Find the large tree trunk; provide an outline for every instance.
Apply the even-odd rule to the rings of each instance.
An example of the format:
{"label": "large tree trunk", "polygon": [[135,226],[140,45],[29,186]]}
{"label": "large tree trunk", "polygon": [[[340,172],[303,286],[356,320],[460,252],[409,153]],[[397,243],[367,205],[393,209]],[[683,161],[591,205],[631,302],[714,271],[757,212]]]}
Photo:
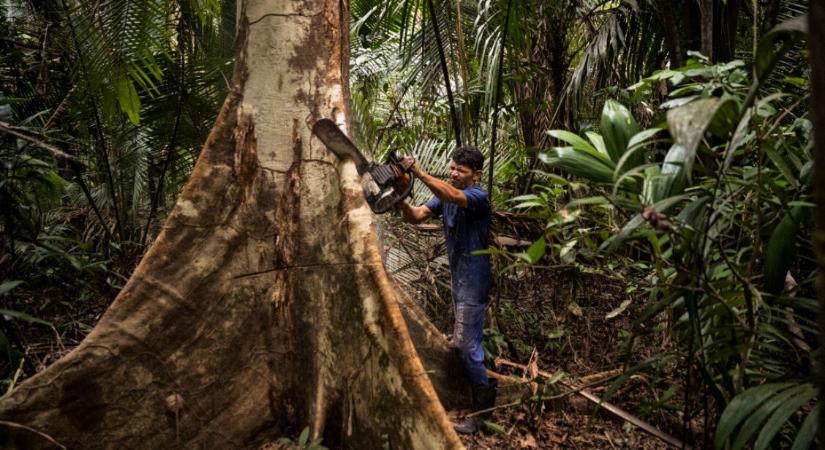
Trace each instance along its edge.
{"label": "large tree trunk", "polygon": [[[313,121],[328,116],[347,128],[348,10],[340,0],[249,0],[239,5],[237,58],[233,86],[188,183],[157,240],[95,329],[73,352],[16,388],[0,405],[0,447],[50,447],[46,436],[70,448],[167,448],[171,447],[252,448],[279,436],[298,434],[306,425],[329,446],[343,448],[457,448],[461,446],[414,349],[379,254],[370,211],[364,204],[353,163],[337,161],[310,132]],[[447,347],[433,344],[427,354],[430,361],[449,360]],[[444,384],[438,387],[448,397],[451,387]]]}

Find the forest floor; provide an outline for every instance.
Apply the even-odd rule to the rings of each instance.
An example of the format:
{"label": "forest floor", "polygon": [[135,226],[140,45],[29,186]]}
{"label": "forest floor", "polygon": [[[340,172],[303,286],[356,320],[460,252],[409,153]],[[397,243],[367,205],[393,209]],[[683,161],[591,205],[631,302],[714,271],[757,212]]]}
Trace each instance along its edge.
{"label": "forest floor", "polygon": [[[562,344],[551,344],[544,353],[533,353],[535,364],[531,370],[528,355],[526,371],[502,364],[495,365],[497,371],[517,377],[530,379],[536,376],[536,369],[555,375],[565,375],[553,384],[538,384],[539,391],[544,388],[547,396],[555,398],[550,401],[526,401],[497,409],[491,420],[495,425],[483,434],[461,437],[468,449],[658,449],[675,448],[617,416],[609,412],[571,390],[568,386],[588,385],[588,391],[600,398],[606,394],[623,365],[617,351],[617,336],[629,325],[630,319],[640,309],[632,307],[625,313],[628,317],[606,320],[605,316],[619,306],[623,300],[615,294],[618,290],[602,287],[601,294],[590,304],[580,304],[581,316],[571,315],[563,318],[571,332]],[[666,432],[678,437],[681,427],[675,416],[657,407],[655,398],[660,395],[667,380],[652,381],[648,376],[636,374],[609,397],[610,403]],[[520,336],[515,328],[507,338],[523,342],[534,342],[530,336]],[[524,309],[541,310],[536,305],[522,304]],[[459,420],[459,412],[452,411],[451,417]],[[507,354],[520,360],[519,355]]]}
{"label": "forest floor", "polygon": [[[629,355],[619,351],[623,343],[633,335],[635,318],[642,313],[646,296],[638,287],[640,283],[618,270],[605,270],[579,265],[558,265],[538,267],[524,267],[497,275],[491,295],[484,345],[489,357],[488,364],[497,372],[537,382],[538,392],[554,400],[538,401],[526,398],[495,410],[491,421],[493,425],[483,434],[461,437],[468,449],[658,449],[677,448],[650,434],[576,393],[571,393],[571,387],[587,385],[589,392],[600,398],[609,397],[607,401],[664,433],[679,439],[683,438],[683,421],[666,405],[683,401],[678,365],[665,355],[672,344],[661,329],[640,333]],[[385,247],[388,270],[418,301],[441,331],[447,334],[451,331],[453,316],[449,289],[449,274],[440,227],[430,225],[414,227],[391,222],[382,237]],[[520,218],[498,216],[494,222],[494,230],[500,247],[513,252],[524,251],[534,237],[534,225]],[[687,441],[701,440],[701,423],[695,419],[690,423],[691,435]],[[611,386],[622,373],[633,372],[619,386]],[[466,411],[449,411],[451,418],[458,421]],[[644,363],[646,371],[627,370]],[[497,270],[508,263],[494,259]],[[536,375],[539,370],[551,379]]]}
{"label": "forest floor", "polygon": [[[586,385],[589,392],[601,398],[609,393],[609,402],[672,436],[682,438],[682,420],[665,406],[680,398],[678,367],[662,356],[670,344],[663,340],[665,333],[649,333],[637,341],[630,356],[619,353],[619,348],[633,328],[633,318],[642,312],[644,299],[634,287],[635,283],[618,272],[592,271],[579,266],[555,266],[542,268],[524,268],[497,276],[490,306],[484,344],[496,371],[533,382],[544,400],[528,399],[495,409],[488,429],[479,435],[461,437],[468,449],[662,449],[673,447],[574,392],[569,387]],[[37,311],[37,318],[52,323],[54,327],[6,318],[4,324],[24,350],[23,364],[18,367],[1,367],[7,385],[1,387],[4,393],[10,381],[17,383],[41,370],[73,349],[97,322],[113,298],[100,297],[71,301],[72,293],[58,287],[24,286],[12,296],[4,297],[11,303],[2,307],[19,311]],[[448,267],[443,257],[443,240],[437,227],[400,228],[405,244],[385,235],[387,265],[390,272],[417,299],[439,329],[448,334],[452,325]],[[613,392],[612,384],[621,372],[638,363],[655,361],[656,370],[633,373]],[[695,418],[690,425],[693,436],[701,436],[701,426]],[[450,417],[457,421],[465,411],[449,411]],[[528,239],[529,232],[514,230],[521,239]]]}

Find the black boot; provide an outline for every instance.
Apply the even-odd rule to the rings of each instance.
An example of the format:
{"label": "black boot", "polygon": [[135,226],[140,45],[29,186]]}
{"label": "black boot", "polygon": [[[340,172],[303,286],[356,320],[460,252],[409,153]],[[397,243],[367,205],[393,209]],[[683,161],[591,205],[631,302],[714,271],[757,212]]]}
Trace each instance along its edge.
{"label": "black boot", "polygon": [[[495,405],[498,381],[494,379],[488,379],[488,385],[472,386],[472,402],[474,411],[479,411],[491,408]],[[484,413],[472,416],[467,418],[462,422],[454,426],[455,431],[461,434],[474,434],[484,428],[484,421],[489,419],[493,415],[489,411]]]}

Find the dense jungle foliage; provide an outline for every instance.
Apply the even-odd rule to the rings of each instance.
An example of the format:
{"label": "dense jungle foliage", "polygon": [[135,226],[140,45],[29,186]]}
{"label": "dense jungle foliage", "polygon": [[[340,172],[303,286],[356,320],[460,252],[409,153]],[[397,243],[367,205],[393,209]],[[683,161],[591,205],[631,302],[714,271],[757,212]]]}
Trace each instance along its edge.
{"label": "dense jungle foliage", "polygon": [[[515,213],[541,224],[542,232],[520,251],[490,248],[504,273],[567,267],[578,273],[615,273],[628,280],[627,299],[608,315],[624,315],[635,304],[642,311],[620,335],[623,371],[607,391],[607,397],[637,373],[662,381],[659,396],[648,403],[681,421],[686,439],[707,448],[810,448],[817,445],[818,392],[813,380],[819,361],[813,242],[812,131],[808,110],[806,3],[784,0],[568,0],[351,0],[350,75],[352,108],[359,145],[378,160],[393,149],[413,154],[428,172],[443,176],[450,150],[458,143],[474,144],[487,155],[484,182],[499,212]],[[95,323],[88,305],[105,308],[146,250],[187,177],[229,86],[235,5],[231,0],[112,0],[97,2],[7,0],[0,8],[0,202],[2,233],[0,256],[0,389],[8,390],[82,338]],[[49,331],[59,343],[46,359],[29,338],[31,327]],[[655,356],[640,361],[630,357],[642,342],[663,341]],[[412,198],[423,202],[429,193],[420,184]],[[508,335],[489,330],[490,339],[508,340]]]}

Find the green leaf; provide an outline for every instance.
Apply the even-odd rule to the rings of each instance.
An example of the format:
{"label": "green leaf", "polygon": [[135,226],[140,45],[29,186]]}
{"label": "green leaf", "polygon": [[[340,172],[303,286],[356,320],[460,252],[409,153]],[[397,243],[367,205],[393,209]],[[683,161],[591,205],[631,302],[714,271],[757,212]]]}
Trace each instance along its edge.
{"label": "green leaf", "polygon": [[798,218],[801,214],[801,207],[795,207],[782,219],[772,232],[765,250],[763,272],[765,280],[765,292],[776,295],[781,293],[784,288],[786,274],[792,263],[795,252],[795,238],[799,230],[799,223]]}
{"label": "green leaf", "polygon": [[532,244],[528,249],[526,253],[528,257],[531,264],[538,262],[545,253],[546,247],[546,242],[544,237],[542,237]]}
{"label": "green leaf", "polygon": [[763,145],[765,152],[786,180],[795,188],[797,188],[799,183],[795,175],[788,162],[785,158],[777,149],[770,145]]}
{"label": "green leaf", "polygon": [[772,396],[767,399],[756,409],[752,413],[744,422],[738,432],[731,448],[733,450],[741,450],[753,436],[764,427],[768,425],[765,421],[767,417],[779,408],[783,404],[790,399],[809,388],[809,383],[801,385],[795,385]]}
{"label": "green leaf", "polygon": [[309,427],[305,427],[302,431],[299,437],[298,441],[300,446],[305,446],[309,441],[309,435],[310,431]]}
{"label": "green leaf", "polygon": [[803,89],[809,89],[808,85],[809,85],[808,81],[806,78],[796,77],[787,77],[783,80],[787,83]]}
{"label": "green leaf", "polygon": [[810,189],[812,187],[812,183],[813,177],[812,178],[813,170],[813,160],[810,160],[804,164],[800,170],[799,180],[807,187]]}
{"label": "green leaf", "polygon": [[[601,121],[601,130],[605,145],[611,160],[616,163],[625,152],[632,137],[639,132],[638,125],[628,109],[621,104],[612,100],[608,100],[605,104],[602,112]],[[641,164],[643,160],[640,154],[629,162],[633,166]]]}
{"label": "green leaf", "polygon": [[818,404],[808,415],[802,424],[797,434],[791,450],[809,450],[817,434],[817,426],[820,407]]}
{"label": "green leaf", "polygon": [[717,428],[714,440],[714,444],[716,448],[723,448],[726,441],[738,425],[769,398],[782,391],[794,386],[794,383],[775,383],[771,384],[766,384],[745,390],[733,398],[730,403],[726,406],[720,418]]}
{"label": "green leaf", "polygon": [[34,317],[22,312],[12,310],[4,309],[0,309],[0,315],[7,316],[28,322],[33,323],[44,325],[50,327],[54,327],[52,323]]}
{"label": "green leaf", "polygon": [[788,202],[788,206],[793,208],[797,207],[802,208],[815,208],[816,204],[812,202],[798,200],[796,201],[792,201]]}
{"label": "green leaf", "polygon": [[[615,235],[606,240],[600,247],[602,250],[613,251],[622,243],[626,240],[640,227],[647,221],[638,213]],[[655,211],[661,213],[666,211],[672,206],[688,198],[688,195],[680,195],[661,200],[652,206]]]}
{"label": "green leaf", "polygon": [[598,153],[598,150],[585,140],[579,136],[571,132],[563,130],[551,130],[546,132],[551,136],[567,143],[576,148],[580,149],[587,150],[594,153]]}
{"label": "green leaf", "polygon": [[652,128],[641,131],[632,136],[632,137],[628,143],[628,147],[633,147],[639,145],[643,143],[657,134],[664,130],[657,127],[656,128]]}
{"label": "green leaf", "polygon": [[12,281],[5,282],[1,284],[0,285],[0,296],[2,296],[6,294],[16,287],[25,282],[21,280],[14,280]]}
{"label": "green leaf", "polygon": [[758,450],[767,449],[774,437],[788,420],[796,411],[807,403],[816,396],[817,389],[810,383],[805,383],[800,387],[799,391],[782,403],[770,416],[762,428],[754,444],[754,450]]}
{"label": "green leaf", "polygon": [[502,426],[490,421],[484,421],[485,426],[491,430],[499,434],[506,434],[506,431]]}
{"label": "green leaf", "polygon": [[565,205],[565,208],[569,208],[576,207],[584,205],[601,205],[610,204],[609,200],[603,196],[592,196],[590,197],[585,197],[576,199],[571,201]]}
{"label": "green leaf", "polygon": [[[758,45],[755,60],[755,70],[757,81],[762,81],[773,68],[776,62],[790,47],[795,42],[808,33],[807,15],[802,15],[786,21],[779,24],[769,31],[760,41]],[[783,43],[782,49],[776,51],[776,44]]]}
{"label": "green leaf", "polygon": [[566,373],[563,369],[559,369],[554,372],[550,378],[545,381],[545,384],[552,385],[556,384],[557,383],[566,377]]}
{"label": "green leaf", "polygon": [[639,187],[633,177],[638,177],[644,180],[646,170],[651,167],[658,167],[657,163],[651,163],[639,165],[632,167],[625,168],[625,164],[629,159],[633,158],[635,154],[645,149],[639,146],[629,148],[629,149],[619,160],[614,171],[614,176],[613,195],[615,196],[619,189],[623,187],[633,188],[634,190]]}
{"label": "green leaf", "polygon": [[674,144],[669,151],[662,165],[661,175],[656,191],[657,198],[664,198],[681,193],[689,184],[698,146],[702,140],[706,131],[721,107],[731,100],[716,98],[709,98],[695,101],[686,105],[668,111],[667,118],[670,132],[674,139]]}
{"label": "green leaf", "polygon": [[677,220],[698,229],[704,221],[706,216],[706,206],[710,198],[706,196],[698,197],[687,204],[677,216]]}
{"label": "green leaf", "polygon": [[563,263],[568,263],[566,264],[572,263],[575,258],[575,252],[573,252],[573,249],[577,243],[577,239],[574,239],[564,243],[561,248],[559,252],[559,257]]}
{"label": "green leaf", "polygon": [[592,144],[598,151],[606,156],[610,155],[609,154],[605,145],[604,138],[597,133],[588,130],[585,134],[589,140]]}
{"label": "green leaf", "polygon": [[507,201],[510,202],[517,202],[531,200],[536,200],[540,198],[540,197],[534,194],[526,194],[524,195],[520,195],[512,198]]}
{"label": "green leaf", "polygon": [[[645,148],[644,146],[637,143],[636,145],[628,145],[627,150],[619,159],[616,163],[616,168],[613,172],[613,178],[617,179],[626,171],[642,166],[647,158],[644,152]],[[628,165],[628,169],[624,167]]]}
{"label": "green leaf", "polygon": [[673,304],[681,298],[681,293],[677,291],[666,296],[662,299],[646,307],[638,321],[639,323],[643,323],[647,321],[651,318],[657,315],[662,311]]}
{"label": "green leaf", "polygon": [[721,172],[726,174],[733,160],[734,156],[739,148],[744,145],[753,137],[749,126],[752,115],[753,108],[748,108],[742,116],[732,136],[728,145],[725,150],[725,154],[721,171]]}
{"label": "green leaf", "polygon": [[729,139],[736,128],[740,120],[740,107],[738,98],[734,97],[722,97],[722,102],[717,110],[708,126],[707,130],[714,135],[722,139]]}
{"label": "green leaf", "polygon": [[122,77],[117,80],[116,85],[119,106],[133,124],[138,125],[140,120],[140,99],[132,82],[127,77]]}
{"label": "green leaf", "polygon": [[543,335],[546,338],[550,340],[557,339],[563,337],[565,334],[565,329],[561,327],[558,327],[548,332],[544,332]]}
{"label": "green leaf", "polygon": [[571,147],[555,147],[548,152],[539,154],[539,159],[546,164],[556,167],[570,174],[592,181],[599,183],[610,183],[613,179],[614,165],[607,157],[596,151],[590,152]]}

